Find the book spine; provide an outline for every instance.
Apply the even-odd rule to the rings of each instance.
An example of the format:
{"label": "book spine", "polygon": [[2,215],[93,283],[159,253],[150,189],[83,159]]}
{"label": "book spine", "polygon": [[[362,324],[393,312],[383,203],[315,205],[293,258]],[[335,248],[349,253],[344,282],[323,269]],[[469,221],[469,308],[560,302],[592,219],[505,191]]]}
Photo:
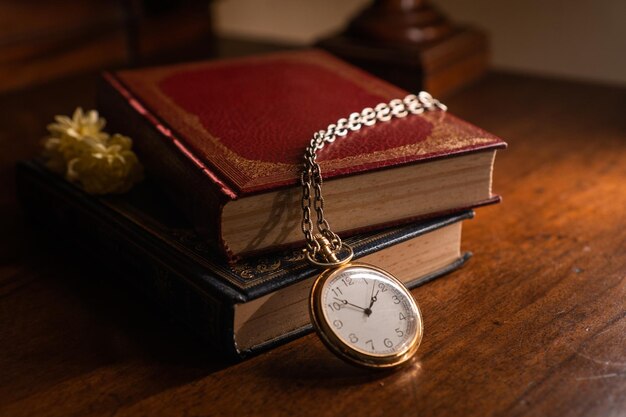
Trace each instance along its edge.
{"label": "book spine", "polygon": [[[213,351],[228,359],[239,359],[244,354],[235,347],[233,326],[234,314],[233,301],[226,296],[212,293],[192,283],[187,274],[188,268],[167,259],[167,253],[162,256],[149,250],[132,233],[107,215],[106,210],[87,203],[79,198],[69,198],[64,190],[59,190],[42,175],[37,175],[36,171],[20,163],[17,170],[17,191],[22,205],[29,217],[51,232],[51,236],[68,238],[81,256],[89,256],[106,254],[107,266],[112,273],[112,282],[124,284],[129,283],[185,324],[205,341]],[[90,248],[81,252],[80,248]],[[76,189],[74,193],[82,193]]]}
{"label": "book spine", "polygon": [[221,225],[222,209],[226,203],[236,197],[232,192],[228,192],[208,175],[204,168],[193,163],[193,155],[181,151],[175,138],[167,139],[163,137],[165,133],[171,134],[170,129],[162,124],[136,99],[131,94],[114,75],[105,73],[99,82],[97,96],[97,107],[102,116],[107,120],[109,130],[123,134],[132,138],[135,144],[134,149],[150,175],[158,181],[172,200],[177,202],[178,207],[191,219],[197,231],[229,260],[233,261],[236,257],[228,248],[221,235]]}

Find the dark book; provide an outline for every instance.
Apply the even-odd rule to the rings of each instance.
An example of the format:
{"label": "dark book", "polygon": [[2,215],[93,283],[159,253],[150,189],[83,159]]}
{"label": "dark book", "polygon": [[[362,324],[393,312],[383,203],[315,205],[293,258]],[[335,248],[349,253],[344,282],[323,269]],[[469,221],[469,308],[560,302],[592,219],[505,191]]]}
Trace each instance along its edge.
{"label": "dark book", "polygon": [[[179,64],[171,66],[127,70],[105,74],[99,87],[98,108],[112,130],[132,137],[140,159],[202,234],[226,256],[235,259],[271,249],[302,244],[303,238],[299,224],[300,175],[304,150],[315,132],[354,112],[397,98],[404,98],[408,93],[321,51],[305,50],[226,60]],[[507,145],[497,137],[456,117],[449,112],[428,112],[354,131],[320,151],[318,160],[324,176],[325,211],[335,231],[345,236],[359,232],[411,222],[499,201],[491,189],[493,166],[496,150]]]}
{"label": "dark book", "polygon": [[[311,329],[306,303],[312,281],[319,272],[307,263],[301,250],[291,250],[249,259],[235,264],[228,263],[200,238],[185,218],[168,200],[157,185],[147,180],[125,195],[101,197],[90,196],[58,176],[49,172],[37,162],[22,162],[17,169],[18,194],[25,210],[31,217],[57,235],[61,232],[77,242],[79,247],[89,247],[88,253],[98,253],[110,260],[112,267],[119,270],[127,281],[155,300],[197,333],[218,351],[241,357],[300,336]],[[471,256],[460,252],[461,222],[474,216],[472,210],[422,222],[354,236],[346,240],[353,246],[356,260],[371,263],[390,271],[411,288],[429,281],[461,266]]]}

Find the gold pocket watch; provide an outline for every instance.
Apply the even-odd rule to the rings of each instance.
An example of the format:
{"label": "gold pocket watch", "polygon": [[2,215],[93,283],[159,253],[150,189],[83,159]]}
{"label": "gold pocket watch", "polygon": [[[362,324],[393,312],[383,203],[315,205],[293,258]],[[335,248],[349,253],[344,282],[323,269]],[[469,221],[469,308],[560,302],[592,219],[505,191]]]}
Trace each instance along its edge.
{"label": "gold pocket watch", "polygon": [[[346,136],[350,132],[381,122],[433,110],[445,111],[447,107],[427,93],[421,92],[418,96],[412,95],[354,113],[323,130],[316,132],[305,154],[305,163],[301,178],[303,219],[301,224],[307,246],[304,250],[310,263],[325,270],[316,279],[310,292],[309,307],[311,321],[318,335],[330,351],[351,364],[380,369],[396,367],[405,363],[415,355],[423,335],[423,324],[421,312],[415,300],[404,284],[388,272],[369,264],[352,262],[353,252],[331,229],[324,215],[324,200],[321,192],[322,180],[320,167],[316,160],[318,151],[338,137]],[[310,218],[313,210],[316,216],[315,226]]]}

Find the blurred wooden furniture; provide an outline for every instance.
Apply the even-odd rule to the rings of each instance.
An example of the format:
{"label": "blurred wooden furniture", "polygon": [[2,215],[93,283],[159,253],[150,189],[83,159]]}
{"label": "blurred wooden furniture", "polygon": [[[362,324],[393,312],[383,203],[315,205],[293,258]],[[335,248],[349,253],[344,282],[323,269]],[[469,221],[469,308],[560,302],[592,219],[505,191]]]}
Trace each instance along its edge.
{"label": "blurred wooden furniture", "polygon": [[81,1],[65,0],[43,0],[34,2],[15,0],[0,2],[0,92],[39,83],[64,76],[116,65],[131,65],[145,62],[157,54],[162,58],[165,53],[181,55],[181,45],[186,45],[184,49],[205,50],[210,48],[211,22],[209,14],[209,1],[203,0],[172,1],[168,0],[85,0]]}
{"label": "blurred wooden furniture", "polygon": [[488,40],[486,34],[479,30],[452,22],[427,0],[376,0],[352,19],[344,31],[319,41],[319,46],[385,79],[410,91],[418,91],[425,89],[440,97],[448,94],[473,82],[485,73],[489,61]]}
{"label": "blurred wooden furniture", "polygon": [[[62,244],[62,235],[50,243],[29,226],[16,201],[13,182],[15,161],[35,154],[46,125],[55,114],[71,112],[76,105],[89,107],[94,104],[95,74],[82,75],[0,97],[0,416],[137,416],[142,415],[387,416],[618,416],[626,409],[626,175],[626,120],[623,116],[626,89],[491,72],[484,80],[445,101],[453,112],[505,138],[511,146],[497,157],[494,189],[505,196],[503,204],[478,210],[477,218],[466,225],[464,242],[476,255],[463,269],[414,291],[425,315],[425,339],[414,364],[395,373],[370,373],[348,367],[328,353],[313,334],[239,364],[224,364],[175,322],[137,294],[110,283],[104,258],[97,264],[83,261]],[[270,50],[271,46],[228,42],[219,44],[223,54],[233,55]]]}

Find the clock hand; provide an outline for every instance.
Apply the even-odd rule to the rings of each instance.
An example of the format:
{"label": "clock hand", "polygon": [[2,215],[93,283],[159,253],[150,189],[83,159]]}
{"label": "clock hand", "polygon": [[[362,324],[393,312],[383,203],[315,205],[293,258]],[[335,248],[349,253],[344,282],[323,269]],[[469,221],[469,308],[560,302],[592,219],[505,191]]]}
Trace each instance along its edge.
{"label": "clock hand", "polygon": [[373,281],[372,284],[372,289],[370,297],[370,304],[367,309],[364,310],[364,312],[368,318],[372,311],[371,312],[371,307],[373,304],[374,295],[374,291],[376,287],[376,281]]}
{"label": "clock hand", "polygon": [[380,291],[379,289],[374,296],[373,291],[372,292],[373,295],[372,295],[369,307],[370,309],[377,300],[377,296]]}
{"label": "clock hand", "polygon": [[336,297],[333,298],[340,302],[344,304],[345,305],[349,305],[357,308],[361,310],[366,311],[367,309],[354,304],[349,302],[346,300],[340,299]]}
{"label": "clock hand", "polygon": [[374,288],[376,287],[373,287],[372,290],[372,294],[369,306],[365,309],[364,308],[364,313],[369,317],[372,313],[372,308],[373,304],[377,301],[377,296],[380,291],[381,290],[378,290],[375,295],[374,292]]}

